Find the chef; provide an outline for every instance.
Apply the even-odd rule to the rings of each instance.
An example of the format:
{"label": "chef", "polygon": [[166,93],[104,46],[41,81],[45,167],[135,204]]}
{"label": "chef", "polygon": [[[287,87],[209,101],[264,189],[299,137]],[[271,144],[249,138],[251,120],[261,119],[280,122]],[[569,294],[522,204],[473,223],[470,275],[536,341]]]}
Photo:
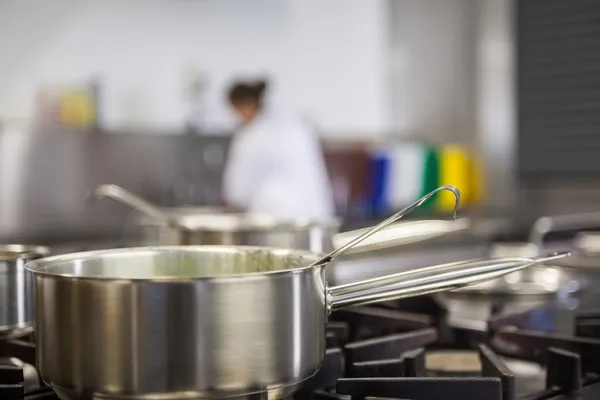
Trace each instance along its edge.
{"label": "chef", "polygon": [[296,218],[323,219],[332,217],[334,213],[332,192],[317,135],[310,125],[299,118],[277,114],[264,106],[264,99],[267,88],[267,81],[233,82],[228,92],[229,102],[240,122],[240,127],[233,140],[224,174],[223,194],[226,204],[244,212],[272,215],[283,218]]}

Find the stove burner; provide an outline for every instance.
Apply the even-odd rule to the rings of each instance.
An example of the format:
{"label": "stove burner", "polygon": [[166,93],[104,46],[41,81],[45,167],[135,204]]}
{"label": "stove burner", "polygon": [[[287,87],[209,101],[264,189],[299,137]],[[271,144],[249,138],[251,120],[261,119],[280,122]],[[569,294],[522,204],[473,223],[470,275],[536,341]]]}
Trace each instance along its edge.
{"label": "stove burner", "polygon": [[469,350],[442,350],[438,351],[431,351],[426,354],[425,359],[426,368],[429,376],[456,376],[466,374],[467,376],[477,374],[481,369],[481,363],[477,352]]}
{"label": "stove burner", "polygon": [[[427,372],[427,376],[440,377],[456,377],[481,376],[482,365],[479,352],[472,350],[433,350],[426,353],[425,360]],[[545,369],[540,365],[536,363],[515,359],[501,357],[499,358],[504,364],[515,376],[515,383],[516,393],[532,393],[539,392],[545,389]]]}

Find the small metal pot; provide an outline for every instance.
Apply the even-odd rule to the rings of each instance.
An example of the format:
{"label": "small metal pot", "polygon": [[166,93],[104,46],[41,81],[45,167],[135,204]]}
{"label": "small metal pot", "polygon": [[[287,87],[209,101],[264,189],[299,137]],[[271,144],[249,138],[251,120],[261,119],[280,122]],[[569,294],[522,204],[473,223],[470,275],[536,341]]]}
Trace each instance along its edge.
{"label": "small metal pot", "polygon": [[292,219],[284,220],[266,215],[238,214],[223,214],[222,209],[215,207],[190,207],[162,208],[117,185],[107,184],[98,186],[91,192],[91,199],[108,197],[127,205],[141,214],[136,218],[136,223],[139,227],[140,245],[244,245],[299,249],[321,252],[329,252],[332,248],[331,238],[339,230],[339,220],[319,221],[297,220]]}
{"label": "small metal pot", "polygon": [[346,285],[329,287],[324,276],[326,263],[313,263],[323,259],[320,254],[305,251],[256,247],[212,246],[175,246],[109,250],[57,256],[27,263],[27,268],[35,277],[37,363],[41,376],[63,399],[144,400],[185,400],[215,398],[234,398],[260,393],[271,399],[287,397],[318,371],[325,353],[325,328],[331,310],[451,289],[497,277],[546,260],[542,259],[513,259],[483,260],[449,264],[401,273]]}
{"label": "small metal pot", "polygon": [[[227,214],[217,207],[188,207],[162,208],[117,185],[108,184],[96,187],[91,193],[91,199],[108,197],[127,205],[139,212],[135,220],[138,229],[136,245],[150,246],[163,245],[232,245],[259,246],[307,250],[318,252],[328,252],[343,245],[362,233],[364,229],[346,232],[338,234],[340,224],[337,219],[319,220],[293,219],[283,219],[268,215],[246,214]],[[356,246],[346,254],[359,253],[363,255],[372,251],[431,239],[435,237],[465,229],[469,226],[469,221],[464,219],[452,222],[440,220],[401,222],[387,228],[383,234],[366,240],[363,244]]]}
{"label": "small metal pot", "polygon": [[[567,295],[583,289],[588,283],[589,277],[581,271],[581,267],[589,264],[594,257],[589,256],[594,252],[592,248],[600,249],[600,243],[598,239],[594,240],[594,234],[588,233],[580,233],[573,241],[563,244],[562,248],[556,248],[551,250],[571,250],[574,246],[577,250],[572,256],[551,265],[539,265],[505,276],[500,279],[460,289],[454,292],[462,294],[543,297],[559,293]],[[549,234],[559,232],[571,232],[575,233],[593,227],[600,227],[600,212],[547,216],[539,217],[533,224],[529,233],[529,242],[495,243],[490,248],[489,257],[534,257],[545,251],[549,250],[545,240]],[[449,297],[451,293],[446,293],[439,297]],[[596,260],[595,265],[600,267],[600,261]]]}
{"label": "small metal pot", "polygon": [[33,328],[34,312],[33,314],[32,283],[31,274],[24,267],[26,262],[46,256],[49,252],[48,248],[39,246],[15,245],[0,245],[0,339],[19,337],[31,332]]}
{"label": "small metal pot", "polygon": [[582,274],[585,274],[595,281],[597,281],[600,273],[600,232],[596,231],[591,232],[581,232],[575,237],[572,259],[568,260],[561,260],[556,264],[561,267],[575,270]]}

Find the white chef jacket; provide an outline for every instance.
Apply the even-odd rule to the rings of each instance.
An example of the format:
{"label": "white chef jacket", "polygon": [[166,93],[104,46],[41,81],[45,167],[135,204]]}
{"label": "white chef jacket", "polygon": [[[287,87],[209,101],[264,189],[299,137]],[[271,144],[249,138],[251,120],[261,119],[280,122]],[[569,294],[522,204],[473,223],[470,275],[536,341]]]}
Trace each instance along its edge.
{"label": "white chef jacket", "polygon": [[223,187],[225,201],[250,213],[267,214],[282,218],[326,219],[334,216],[333,197],[320,146],[314,130],[306,123],[299,119],[276,116],[271,113],[263,113],[237,133],[233,139],[225,170]]}

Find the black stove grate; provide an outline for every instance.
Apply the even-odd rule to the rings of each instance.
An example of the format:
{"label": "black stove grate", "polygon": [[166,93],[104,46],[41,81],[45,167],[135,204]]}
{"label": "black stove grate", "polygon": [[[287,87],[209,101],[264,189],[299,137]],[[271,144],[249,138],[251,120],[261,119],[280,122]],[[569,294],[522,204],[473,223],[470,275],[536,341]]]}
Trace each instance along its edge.
{"label": "black stove grate", "polygon": [[33,387],[26,387],[25,380],[26,380],[24,371],[22,367],[9,361],[12,357],[30,365],[35,365],[35,347],[32,336],[29,336],[18,340],[12,340],[0,341],[0,358],[4,361],[0,367],[0,400],[59,400],[52,390],[46,387],[35,376],[34,378]]}
{"label": "black stove grate", "polygon": [[[600,359],[600,340],[593,337],[600,337],[600,312],[577,315],[575,331],[579,336],[560,335],[546,332],[522,330],[517,327],[527,327],[538,316],[547,312],[544,306],[512,314],[503,314],[500,310],[488,320],[488,339],[495,335],[525,350],[511,355],[526,360],[532,359],[546,366],[546,389],[537,392],[517,395],[515,375],[489,345],[482,343],[476,346],[482,367],[477,376],[430,377],[425,365],[425,347],[435,343],[438,333],[434,328],[424,328],[426,321],[434,322],[413,314],[401,312],[396,313],[388,308],[376,309],[369,307],[338,314],[331,336],[336,336],[335,343],[344,343],[337,333],[344,332],[351,339],[360,339],[345,343],[335,354],[344,356],[343,371],[336,369],[336,388],[331,387],[332,379],[311,396],[297,396],[296,399],[343,399],[349,396],[351,400],[371,398],[424,400],[446,399],[450,398],[498,400],[554,400],[571,398],[586,399],[596,399],[600,392],[600,380],[596,373]],[[417,331],[401,332],[412,327],[416,320]],[[409,316],[408,321],[398,321],[405,315]],[[390,333],[395,330],[403,333]]]}
{"label": "black stove grate", "polygon": [[546,365],[557,358],[549,357],[552,353],[548,350],[554,348],[569,352],[578,356],[582,371],[585,373],[600,373],[600,340],[596,339],[567,335],[523,330],[514,330],[510,328],[503,328],[498,333],[500,338],[508,342],[518,345],[526,356],[528,358]]}
{"label": "black stove grate", "polygon": [[600,338],[600,311],[579,312],[575,319],[575,333],[577,336],[595,338]]}
{"label": "black stove grate", "polygon": [[[427,372],[425,366],[425,351],[421,348],[410,351],[394,364],[389,361],[371,362],[376,365],[386,365],[391,364],[397,367],[384,370],[388,375],[380,375],[381,370],[373,369],[361,369],[360,366],[369,362],[358,363],[353,365],[354,373],[348,373],[351,377],[339,379],[336,386],[337,395],[350,395],[352,399],[361,399],[367,397],[382,397],[392,399],[424,399],[431,400],[452,398],[469,399],[514,400],[514,376],[496,355],[486,345],[480,345],[479,350],[482,367],[482,377],[427,377]],[[360,373],[356,371],[357,367]]]}
{"label": "black stove grate", "polygon": [[[349,399],[354,400],[372,398],[426,400],[447,399],[478,400],[527,400],[600,399],[600,312],[580,314],[575,317],[575,336],[525,329],[530,318],[526,311],[511,315],[495,314],[488,322],[487,342],[469,348],[477,351],[481,369],[468,376],[461,374],[439,377],[426,369],[427,349],[439,348],[440,330],[444,329],[438,317],[396,310],[387,305],[381,308],[367,307],[336,313],[327,330],[328,349],[321,370],[293,398],[302,400]],[[526,360],[532,360],[546,366],[546,389],[517,396],[516,383],[517,377],[506,364],[494,344],[494,336],[520,350],[510,355]],[[27,390],[23,370],[15,365],[0,365],[0,400],[58,400],[57,396],[43,385]],[[35,363],[34,345],[29,337],[24,339],[0,342],[0,358],[18,358],[29,364]],[[540,313],[539,308],[530,311],[531,315]]]}
{"label": "black stove grate", "polygon": [[352,400],[364,399],[368,397],[379,397],[390,399],[433,400],[462,399],[501,400],[501,384],[499,379],[495,378],[370,378],[348,379],[339,379],[336,391],[343,395],[350,395]]}

